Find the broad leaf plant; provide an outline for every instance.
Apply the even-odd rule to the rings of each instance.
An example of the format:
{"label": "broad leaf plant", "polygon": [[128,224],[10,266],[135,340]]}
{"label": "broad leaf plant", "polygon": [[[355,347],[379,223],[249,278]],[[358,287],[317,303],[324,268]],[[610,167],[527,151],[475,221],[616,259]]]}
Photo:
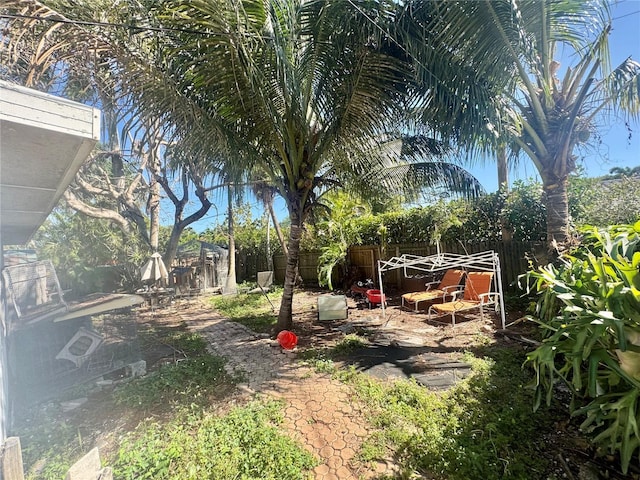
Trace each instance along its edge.
{"label": "broad leaf plant", "polygon": [[640,220],[633,225],[621,225],[602,230],[592,227],[585,227],[581,244],[576,250],[561,257],[556,265],[551,264],[528,273],[529,286],[538,292],[535,315],[529,318],[538,323],[543,332],[544,340],[538,348],[528,355],[528,363],[534,367],[536,395],[534,408],[538,408],[544,396],[547,404],[551,403],[557,383],[563,383],[572,391],[571,414],[582,419],[581,429],[590,435],[594,443],[603,450],[619,455],[622,469],[626,474],[632,461],[637,463],[640,444],[640,432],[638,426],[640,415]]}

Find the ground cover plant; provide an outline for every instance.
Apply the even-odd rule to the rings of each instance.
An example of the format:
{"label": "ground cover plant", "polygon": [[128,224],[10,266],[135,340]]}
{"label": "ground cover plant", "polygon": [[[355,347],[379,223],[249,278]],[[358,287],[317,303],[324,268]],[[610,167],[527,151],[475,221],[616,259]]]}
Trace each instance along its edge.
{"label": "ground cover plant", "polygon": [[222,417],[205,412],[186,412],[166,423],[151,422],[141,425],[138,430],[127,437],[120,448],[114,470],[116,477],[122,479],[172,479],[197,480],[212,479],[221,480],[242,479],[271,480],[308,478],[307,471],[315,465],[314,457],[277,429],[282,419],[282,405],[276,402],[262,402],[256,401],[242,407],[235,408]]}
{"label": "ground cover plant", "polygon": [[526,353],[520,348],[501,349],[487,348],[482,358],[469,354],[465,358],[472,366],[472,375],[446,392],[434,392],[412,380],[384,382],[351,369],[340,369],[331,359],[334,353],[326,352],[314,363],[319,372],[329,372],[354,387],[359,400],[365,403],[370,414],[370,419],[376,430],[360,451],[361,460],[369,462],[392,457],[400,469],[398,478],[412,478],[416,475],[454,480],[475,478],[492,479],[548,479],[554,459],[541,437],[552,430],[553,424],[560,417],[550,408],[534,416],[531,412],[533,391],[526,387],[531,375],[531,370],[521,368]]}
{"label": "ground cover plant", "polygon": [[590,435],[593,441],[603,452],[618,455],[622,471],[627,474],[631,465],[639,466],[640,431],[638,425],[640,416],[640,274],[640,221],[633,225],[615,226],[600,230],[591,227],[583,229],[582,244],[570,254],[563,256],[559,265],[549,265],[529,274],[529,279],[535,282],[534,287],[540,294],[535,314],[531,319],[539,324],[545,338],[543,344],[527,357],[536,372],[536,408],[544,398],[548,404],[557,392],[557,384],[564,384],[573,395],[572,414],[582,421],[581,428]]}
{"label": "ground cover plant", "polygon": [[241,293],[237,295],[223,296],[214,296],[210,298],[210,302],[214,309],[226,318],[233,321],[243,324],[255,332],[260,333],[269,333],[275,325],[277,320],[277,312],[274,312],[273,305],[278,306],[283,293],[282,288],[273,288],[267,293],[269,300],[261,293]]}
{"label": "ground cover plant", "polygon": [[313,457],[279,430],[282,406],[274,401],[256,401],[221,410],[233,392],[233,384],[237,379],[226,374],[224,368],[225,360],[207,352],[206,343],[200,335],[186,331],[183,323],[176,327],[150,326],[143,328],[140,337],[143,351],[149,354],[154,347],[167,346],[176,353],[174,361],[156,368],[145,377],[133,379],[110,392],[91,393],[86,388],[77,392],[68,392],[67,397],[89,395],[92,408],[69,416],[61,412],[55,401],[31,410],[32,415],[19,423],[14,434],[21,436],[27,480],[50,480],[63,478],[70,466],[95,445],[97,435],[105,434],[112,440],[100,448],[104,464],[112,467],[117,479],[149,478],[214,479],[303,479],[316,462]]}
{"label": "ground cover plant", "polygon": [[[522,367],[528,350],[519,343],[501,341],[473,320],[456,326],[455,337],[449,327],[433,330],[427,342],[444,361],[464,350],[471,351],[462,359],[473,366],[473,374],[447,391],[434,392],[412,381],[384,382],[342,366],[359,350],[375,344],[375,331],[364,327],[345,336],[338,322],[318,323],[315,304],[319,291],[300,291],[297,309],[300,341],[296,358],[315,365],[317,374],[304,369],[299,381],[316,383],[316,375],[333,375],[351,389],[350,402],[367,417],[361,419],[369,435],[362,446],[352,445],[357,454],[353,461],[359,472],[374,472],[381,460],[397,466],[397,474],[376,479],[440,478],[453,480],[465,478],[555,480],[576,474],[580,464],[591,461],[593,452],[576,432],[575,422],[564,422],[568,415],[567,398],[553,399],[550,409],[544,405],[533,415],[534,389],[527,385],[534,373],[530,366]],[[140,341],[147,356],[153,351],[153,345],[170,344],[170,363],[156,363],[149,377],[135,380],[113,393],[103,392],[105,399],[90,398],[91,407],[65,416],[54,406],[32,420],[33,429],[20,434],[28,454],[29,480],[62,478],[70,464],[98,443],[104,464],[113,468],[117,478],[307,478],[316,462],[299,445],[292,442],[285,432],[297,434],[283,403],[235,392],[228,376],[218,369],[224,361],[206,352],[204,339],[187,330],[181,319],[191,314],[190,306],[184,304],[144,317]],[[399,312],[392,325],[404,324],[408,332],[424,324],[415,314]],[[376,310],[350,309],[349,322],[370,318]],[[202,314],[208,302],[193,301],[193,313]],[[610,479],[624,478],[605,468]],[[207,355],[212,358],[197,363],[189,362]],[[36,440],[42,445],[37,453]],[[246,312],[255,307],[249,303]]]}

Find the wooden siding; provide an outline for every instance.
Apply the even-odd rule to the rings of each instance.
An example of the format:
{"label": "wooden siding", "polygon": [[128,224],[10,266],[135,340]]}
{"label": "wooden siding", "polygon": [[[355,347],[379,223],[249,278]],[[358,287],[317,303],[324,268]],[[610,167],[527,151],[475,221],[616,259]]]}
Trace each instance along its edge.
{"label": "wooden siding", "polygon": [[87,138],[99,139],[100,132],[99,125],[99,110],[63,98],[4,82],[0,82],[2,93],[0,97],[0,119],[5,121]]}

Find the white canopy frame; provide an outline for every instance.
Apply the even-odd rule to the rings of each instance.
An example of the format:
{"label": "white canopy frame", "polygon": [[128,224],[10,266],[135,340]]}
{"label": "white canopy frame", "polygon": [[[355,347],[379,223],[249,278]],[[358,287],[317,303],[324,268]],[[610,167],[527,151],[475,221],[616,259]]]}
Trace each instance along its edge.
{"label": "white canopy frame", "polygon": [[[500,262],[498,254],[494,251],[486,251],[467,255],[448,253],[439,253],[435,255],[423,256],[404,254],[399,257],[393,257],[388,260],[378,260],[378,277],[381,294],[384,295],[382,276],[384,272],[401,268],[406,278],[408,271],[431,273],[454,268],[493,272],[493,283],[495,290],[498,294],[502,329],[505,329],[505,315]],[[386,318],[385,301],[381,305],[383,318]]]}

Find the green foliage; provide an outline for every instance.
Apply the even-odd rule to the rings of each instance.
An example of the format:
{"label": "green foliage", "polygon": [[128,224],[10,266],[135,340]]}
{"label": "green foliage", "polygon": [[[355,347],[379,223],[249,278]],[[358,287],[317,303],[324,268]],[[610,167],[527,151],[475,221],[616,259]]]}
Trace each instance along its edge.
{"label": "green foliage", "polygon": [[592,225],[600,227],[619,224],[630,224],[640,219],[640,202],[632,200],[640,197],[640,176],[614,176],[587,178],[579,176],[571,178],[569,186],[569,205],[572,218],[577,225]]}
{"label": "green foliage", "polygon": [[28,421],[24,421],[15,426],[12,434],[20,437],[23,460],[26,470],[25,479],[30,480],[58,480],[64,477],[66,473],[76,459],[85,454],[87,450],[83,444],[81,435],[75,427],[61,419],[57,409],[34,409],[33,415]]}
{"label": "green foliage", "polygon": [[347,373],[341,377],[354,385],[361,400],[365,402],[378,432],[367,441],[359,453],[362,460],[372,461],[392,455],[402,468],[398,478],[409,478],[417,473],[427,478],[467,479],[472,478],[495,479],[546,479],[547,460],[541,455],[540,434],[551,426],[553,417],[531,416],[532,392],[524,387],[530,373],[522,370],[523,353],[513,350],[491,351],[492,358],[479,359],[469,355],[466,360],[472,364],[472,375],[446,392],[439,393],[431,391],[413,381],[399,381],[384,384],[366,375]]}
{"label": "green foliage", "polygon": [[[239,253],[258,255],[266,255],[266,230],[264,216],[259,218],[254,218],[253,213],[253,206],[247,203],[244,203],[234,207],[234,238],[236,243],[236,247]],[[212,228],[208,228],[200,234],[199,239],[219,245],[228,246],[228,222],[226,217],[221,223]],[[280,250],[275,231],[271,225],[270,233],[271,243],[271,248],[274,253]]]}
{"label": "green foliage", "polygon": [[331,192],[323,198],[325,208],[317,212],[312,234],[305,237],[305,243],[310,242],[310,236],[313,236],[313,242],[320,252],[318,274],[319,284],[333,289],[333,279],[336,269],[340,268],[342,273],[346,273],[348,248],[352,245],[360,243],[358,220],[372,216],[370,205],[344,192]]}
{"label": "green foliage", "polygon": [[105,291],[105,281],[108,276],[114,277],[111,284],[119,288],[132,289],[133,283],[139,276],[136,266],[141,264],[147,252],[146,247],[140,244],[136,236],[127,236],[107,223],[59,207],[38,231],[33,241],[39,258],[51,259],[64,289],[71,289],[71,296],[77,297],[98,291]]}
{"label": "green foliage", "polygon": [[504,200],[504,204],[500,213],[501,219],[504,221],[505,227],[511,231],[514,240],[529,241],[537,241],[546,239],[546,208],[542,200],[542,185],[538,183],[532,182],[527,183],[520,181],[516,181],[511,190]]}
{"label": "green foliage", "polygon": [[541,199],[541,185],[534,182],[516,182],[509,193],[501,192],[484,195],[476,200],[455,200],[447,203],[439,202],[434,204],[382,213],[358,215],[355,211],[343,212],[339,209],[331,208],[325,221],[310,227],[305,239],[304,248],[310,250],[322,250],[327,260],[322,262],[324,275],[346,257],[347,246],[376,244],[433,243],[439,238],[442,242],[465,242],[500,241],[502,237],[502,225],[511,230],[513,240],[528,241],[544,240],[546,233],[545,209]]}
{"label": "green foliage", "polygon": [[549,265],[527,275],[540,295],[533,320],[539,323],[545,337],[543,344],[528,356],[528,360],[535,369],[536,409],[544,397],[549,404],[554,392],[554,384],[563,381],[574,395],[574,415],[583,417],[582,429],[591,434],[594,442],[611,453],[619,453],[622,469],[626,472],[633,456],[637,458],[640,438],[637,422],[640,417],[640,403],[637,398],[640,386],[640,278],[640,221],[633,225],[614,226],[604,230],[588,227],[584,229],[582,245],[570,255],[563,256],[561,266]]}
{"label": "green foliage", "polygon": [[114,392],[114,398],[116,403],[130,407],[145,409],[164,406],[171,407],[194,404],[206,405],[209,401],[211,396],[224,391],[223,386],[232,384],[233,380],[224,370],[224,360],[219,357],[207,354],[202,354],[193,357],[187,358],[173,365],[162,366],[159,370],[125,385]]}
{"label": "green foliage", "polygon": [[332,350],[332,354],[336,356],[347,355],[353,351],[363,347],[367,345],[368,341],[364,338],[358,335],[354,334],[349,334],[343,338],[334,346]]}
{"label": "green foliage", "polygon": [[207,354],[207,342],[200,334],[183,330],[187,328],[184,324],[177,329],[168,327],[157,326],[139,331],[138,337],[142,348],[152,348],[160,343],[167,345],[185,357],[191,357]]}
{"label": "green foliage", "polygon": [[234,409],[222,418],[212,415],[192,415],[176,418],[166,425],[155,423],[147,424],[125,439],[120,448],[114,472],[118,479],[173,479],[196,480],[213,479],[218,480],[235,479],[255,480],[308,479],[308,471],[316,464],[312,456],[287,436],[279,431],[278,426],[282,421],[282,405],[276,402],[259,403],[255,401],[244,407]]}
{"label": "green foliage", "polygon": [[273,288],[267,294],[272,303],[268,301],[262,293],[243,293],[231,296],[215,296],[210,299],[211,305],[226,318],[242,324],[254,331],[265,333],[270,332],[277,319],[277,315],[271,307],[271,303],[277,307],[282,297],[282,288]]}
{"label": "green foliage", "polygon": [[206,354],[207,350],[207,341],[199,334],[191,332],[182,332],[167,340],[172,341],[172,347],[184,353],[188,357]]}

